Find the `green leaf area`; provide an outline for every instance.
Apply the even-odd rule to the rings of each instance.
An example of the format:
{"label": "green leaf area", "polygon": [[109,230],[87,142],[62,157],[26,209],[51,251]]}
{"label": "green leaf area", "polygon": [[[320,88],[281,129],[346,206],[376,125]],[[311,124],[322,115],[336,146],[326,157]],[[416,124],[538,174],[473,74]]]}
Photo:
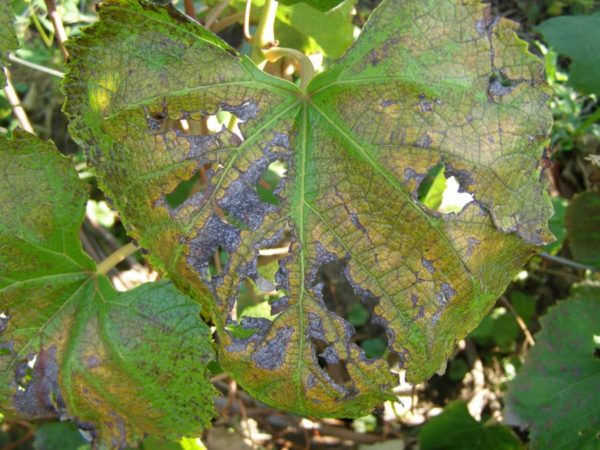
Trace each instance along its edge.
{"label": "green leaf area", "polygon": [[433,418],[424,426],[419,435],[419,449],[424,450],[518,450],[523,448],[522,443],[509,427],[497,424],[491,425],[479,422],[471,416],[465,402],[455,402],[446,406],[441,414]]}
{"label": "green leaf area", "polygon": [[588,264],[596,268],[600,268],[600,193],[596,192],[586,192],[576,195],[567,208],[565,220],[566,225],[569,248],[574,258],[581,263]]}
{"label": "green leaf area", "polygon": [[542,329],[536,337],[536,345],[530,350],[526,363],[520,370],[509,391],[507,407],[511,416],[518,416],[522,425],[530,427],[531,449],[580,450],[596,450],[600,448],[600,412],[598,395],[600,383],[600,360],[597,355],[600,344],[600,288],[579,287],[571,298],[560,302],[549,310],[548,314],[540,320]]}
{"label": "green leaf area", "polygon": [[[477,1],[431,0],[386,0],[375,10],[357,42],[336,65],[312,80],[305,92],[293,84],[261,72],[250,60],[175,10],[132,0],[104,2],[99,21],[70,45],[70,71],[64,82],[71,133],[87,151],[101,186],[114,201],[133,237],[149,250],[153,264],[171,277],[177,286],[204,302],[219,332],[220,362],[252,394],[270,405],[313,416],[362,416],[387,397],[397,381],[383,358],[369,358],[353,340],[354,327],[325,302],[324,269],[338,267],[342,279],[370,310],[372,322],[385,330],[388,350],[414,383],[431,376],[451,353],[455,343],[476,326],[527,259],[551,237],[545,226],[553,211],[537,166],[550,124],[540,62],[526,51],[527,44],[516,37],[512,22],[490,19],[490,12]],[[440,214],[418,202],[419,182],[438,164],[476,199],[456,214]],[[237,305],[242,285],[250,282],[274,292],[270,316],[240,318]],[[288,247],[272,280],[264,281],[257,268],[260,251]],[[273,191],[278,201],[262,201],[257,188],[273,163],[285,166],[285,173]],[[206,181],[176,208],[167,203],[167,196],[199,172]],[[225,111],[236,118],[226,126],[208,127]],[[217,251],[225,263],[214,266]],[[242,339],[240,327],[253,331]],[[335,366],[337,375],[322,366]]]}
{"label": "green leaf area", "polygon": [[143,285],[125,293],[116,292],[105,276],[96,274],[95,264],[82,250],[78,235],[85,210],[86,192],[70,162],[56,151],[53,145],[26,134],[18,134],[14,140],[0,139],[0,410],[9,417],[29,420],[56,417],[71,419],[94,436],[100,448],[116,448],[134,444],[146,433],[169,437],[199,434],[212,418],[214,389],[207,379],[204,365],[213,358],[209,328],[200,320],[198,305],[166,282]]}
{"label": "green leaf area", "polygon": [[6,80],[3,68],[8,65],[8,53],[15,50],[18,46],[17,38],[15,34],[14,26],[13,25],[14,15],[9,1],[0,1],[0,8],[0,34],[0,89],[5,88]]}
{"label": "green leaf area", "polygon": [[600,95],[600,14],[585,16],[565,16],[552,18],[545,21],[536,28],[543,36],[545,41],[559,53],[568,57],[571,61],[569,67],[569,83],[574,87],[584,93],[595,93]]}
{"label": "green leaf area", "polygon": [[280,0],[281,3],[285,5],[293,5],[299,3],[303,3],[308,5],[320,11],[327,11],[341,4],[345,0]]}

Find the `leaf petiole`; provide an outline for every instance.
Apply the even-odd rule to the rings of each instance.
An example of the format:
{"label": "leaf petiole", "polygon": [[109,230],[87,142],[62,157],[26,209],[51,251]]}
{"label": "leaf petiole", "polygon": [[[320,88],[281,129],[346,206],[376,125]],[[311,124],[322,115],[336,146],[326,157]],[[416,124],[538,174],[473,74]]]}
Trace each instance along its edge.
{"label": "leaf petiole", "polygon": [[105,275],[119,263],[138,250],[140,248],[133,242],[131,242],[121,247],[111,254],[105,259],[99,263],[98,262],[96,273],[101,275]]}

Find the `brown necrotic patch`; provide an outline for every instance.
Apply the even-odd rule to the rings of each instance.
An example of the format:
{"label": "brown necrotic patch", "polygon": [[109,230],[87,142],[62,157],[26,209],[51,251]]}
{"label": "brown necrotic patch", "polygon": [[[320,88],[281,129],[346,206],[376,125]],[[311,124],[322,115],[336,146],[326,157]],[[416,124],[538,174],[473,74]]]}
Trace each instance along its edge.
{"label": "brown necrotic patch", "polygon": [[42,349],[39,353],[30,356],[27,361],[23,361],[16,366],[15,373],[15,384],[17,388],[13,401],[14,406],[24,418],[31,419],[49,418],[59,415],[64,408],[64,403],[62,399],[58,382],[59,367],[56,358],[56,347],[52,346],[47,349]]}

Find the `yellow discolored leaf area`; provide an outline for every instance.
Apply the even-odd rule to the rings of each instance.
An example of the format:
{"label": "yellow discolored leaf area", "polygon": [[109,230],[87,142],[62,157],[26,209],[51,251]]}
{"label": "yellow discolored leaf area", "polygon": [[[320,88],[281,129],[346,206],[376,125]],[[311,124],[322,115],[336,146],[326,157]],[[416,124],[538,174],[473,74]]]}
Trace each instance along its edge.
{"label": "yellow discolored leaf area", "polygon": [[86,192],[70,162],[58,153],[52,144],[23,133],[10,140],[0,137],[0,409],[6,417],[30,420],[58,417],[72,420],[94,437],[96,448],[119,448],[134,444],[146,434],[176,438],[182,435],[198,435],[209,423],[214,413],[213,398],[216,392],[206,377],[205,365],[213,358],[209,328],[200,320],[198,304],[180,293],[168,282],[146,284],[125,293],[117,293],[104,275],[96,274],[95,264],[82,250],[78,235],[85,210]]}
{"label": "yellow discolored leaf area", "polygon": [[[132,0],[112,1],[100,7],[101,20],[72,44],[70,70],[64,84],[72,134],[86,148],[101,184],[117,205],[132,235],[148,248],[154,264],[208,307],[219,333],[220,362],[249,392],[270,405],[313,416],[361,416],[387,397],[398,378],[389,371],[388,360],[405,370],[408,381],[417,382],[431,376],[451,353],[456,342],[476,326],[537,246],[551,239],[545,224],[552,210],[537,166],[550,124],[540,62],[526,51],[526,44],[515,36],[513,23],[491,17],[489,8],[472,0],[385,0],[371,17],[357,42],[330,70],[317,76],[303,93],[296,85],[262,73],[251,61],[175,11]],[[327,301],[324,274],[333,267],[369,312],[371,322],[384,330],[389,358],[368,358],[355,341],[355,328]],[[440,214],[419,203],[417,191],[426,173],[439,164],[475,199],[456,214]],[[248,284],[270,292],[269,311],[240,312],[241,292],[248,292]],[[259,193],[274,162],[286,169],[273,191],[277,201],[263,201]],[[261,274],[259,260],[284,247],[271,281]],[[173,193],[192,180],[202,180],[181,202],[170,202]],[[225,112],[231,120],[209,128]]]}

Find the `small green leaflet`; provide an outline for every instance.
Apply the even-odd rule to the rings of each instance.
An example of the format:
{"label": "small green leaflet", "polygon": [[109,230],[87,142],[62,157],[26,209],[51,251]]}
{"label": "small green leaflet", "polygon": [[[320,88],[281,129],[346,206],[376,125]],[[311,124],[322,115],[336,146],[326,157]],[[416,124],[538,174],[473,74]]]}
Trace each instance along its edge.
{"label": "small green leaflet", "polygon": [[184,435],[198,435],[209,423],[214,413],[213,400],[216,392],[206,377],[205,365],[213,358],[209,328],[200,319],[198,305],[166,282],[146,284],[125,293],[116,292],[105,276],[96,274],[95,264],[82,250],[78,235],[85,210],[86,192],[71,164],[49,143],[24,133],[17,133],[13,140],[0,139],[0,409],[6,416],[28,420],[56,417],[73,420],[93,435],[99,448],[118,448],[135,444],[147,433],[172,439]]}
{"label": "small green leaflet", "polygon": [[[219,361],[249,392],[267,404],[308,415],[359,417],[388,397],[397,380],[384,358],[370,358],[353,340],[356,329],[329,304],[322,274],[332,267],[368,310],[371,323],[381,327],[392,363],[405,369],[411,383],[428,378],[447,360],[457,342],[476,326],[536,248],[552,239],[546,227],[553,210],[540,175],[539,161],[551,122],[540,62],[514,34],[515,24],[491,17],[489,8],[474,0],[385,0],[372,15],[357,41],[338,62],[312,80],[304,93],[293,83],[267,75],[221,40],[174,10],[135,0],[108,0],[99,8],[100,20],[70,44],[70,71],[64,81],[71,135],[85,148],[102,187],[116,205],[132,236],[148,249],[153,264],[169,276],[178,287],[205,304],[219,333]],[[454,176],[462,190],[475,198],[458,213],[441,214],[420,203],[417,192],[424,175],[441,162],[446,176]],[[268,314],[240,315],[241,288],[250,283],[263,291]],[[263,202],[257,190],[273,163],[286,168],[273,192],[277,201]],[[203,185],[174,208],[167,197],[198,174]],[[259,258],[280,248],[277,273],[268,280],[258,270]],[[226,113],[232,117],[226,124],[217,121]]]}

